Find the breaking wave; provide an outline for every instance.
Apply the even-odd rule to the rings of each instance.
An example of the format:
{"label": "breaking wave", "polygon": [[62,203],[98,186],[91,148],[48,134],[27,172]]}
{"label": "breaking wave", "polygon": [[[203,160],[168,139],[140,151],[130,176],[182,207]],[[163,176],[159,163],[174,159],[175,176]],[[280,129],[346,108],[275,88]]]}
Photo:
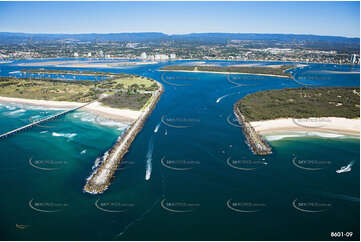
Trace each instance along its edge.
{"label": "breaking wave", "polygon": [[7,113],[7,115],[13,116],[14,115],[18,115],[23,113],[27,111],[24,109],[17,109],[19,110],[12,111]]}
{"label": "breaking wave", "polygon": [[85,112],[77,112],[79,113],[74,113],[72,117],[77,118],[84,122],[90,122],[103,126],[114,127],[118,129],[116,130],[124,130],[129,126],[127,123],[123,123],[118,121],[116,121],[95,115]]}
{"label": "breaking wave", "polygon": [[6,105],[5,108],[9,110],[14,110],[18,107],[14,106]]}
{"label": "breaking wave", "polygon": [[102,163],[102,162],[106,160],[109,155],[109,150],[107,151],[101,156],[96,158],[96,159],[93,166],[92,165],[92,170],[94,170],[99,167]]}
{"label": "breaking wave", "polygon": [[265,135],[266,140],[270,141],[274,141],[281,140],[287,138],[309,137],[313,137],[330,138],[340,138],[353,137],[351,136],[335,133],[317,132],[309,132],[303,131],[305,132],[294,132],[285,134],[271,135]]}

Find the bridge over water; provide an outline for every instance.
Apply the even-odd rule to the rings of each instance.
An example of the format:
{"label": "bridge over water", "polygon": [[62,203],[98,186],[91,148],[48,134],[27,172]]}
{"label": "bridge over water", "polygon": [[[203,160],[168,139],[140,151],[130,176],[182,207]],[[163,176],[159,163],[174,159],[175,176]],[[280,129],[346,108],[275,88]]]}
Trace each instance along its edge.
{"label": "bridge over water", "polygon": [[93,101],[71,109],[67,110],[64,111],[51,116],[46,117],[42,119],[35,121],[31,123],[18,128],[5,133],[0,135],[0,139],[4,139],[11,135],[15,134],[43,123],[57,118],[77,110],[90,104],[94,102],[95,101]]}

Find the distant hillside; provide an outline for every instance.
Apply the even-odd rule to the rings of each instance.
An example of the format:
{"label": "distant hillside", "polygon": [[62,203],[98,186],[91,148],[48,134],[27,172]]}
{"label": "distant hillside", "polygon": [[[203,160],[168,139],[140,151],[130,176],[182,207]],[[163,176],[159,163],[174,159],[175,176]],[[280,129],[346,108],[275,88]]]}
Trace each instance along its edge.
{"label": "distant hillside", "polygon": [[170,41],[182,43],[205,44],[222,44],[233,43],[239,41],[248,45],[248,47],[296,47],[303,48],[326,49],[338,49],[355,50],[359,51],[360,45],[360,38],[351,38],[331,36],[304,35],[292,34],[262,34],[240,33],[201,33],[183,34],[169,35],[155,32],[133,33],[121,33],[99,34],[94,33],[88,34],[38,34],[18,33],[0,32],[0,44],[12,44],[28,42],[30,38],[33,42],[48,42],[64,40],[81,41],[88,41],[92,42],[96,40],[100,42],[106,41],[127,42],[147,42],[152,41],[156,42],[163,41]]}
{"label": "distant hillside", "polygon": [[96,40],[101,42],[104,41],[147,41],[155,39],[159,40],[167,36],[166,34],[160,33],[147,32],[141,33],[122,33],[100,34],[93,33],[87,34],[38,34],[18,33],[0,32],[0,43],[16,43],[27,42],[31,38],[34,42],[38,41],[42,42],[43,41],[47,42],[63,40],[89,41],[94,41]]}

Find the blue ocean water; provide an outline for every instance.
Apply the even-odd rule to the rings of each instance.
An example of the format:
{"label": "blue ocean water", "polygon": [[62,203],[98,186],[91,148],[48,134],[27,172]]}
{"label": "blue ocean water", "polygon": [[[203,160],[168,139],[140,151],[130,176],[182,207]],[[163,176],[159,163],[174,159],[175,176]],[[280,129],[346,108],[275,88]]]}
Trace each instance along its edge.
{"label": "blue ocean water", "polygon": [[[0,202],[0,239],[11,240],[327,240],[332,239],[331,232],[353,232],[351,239],[359,240],[360,188],[360,141],[358,137],[320,133],[274,134],[267,137],[275,153],[266,157],[253,155],[245,143],[245,139],[232,114],[233,105],[237,100],[250,93],[263,90],[303,86],[290,79],[263,76],[198,73],[164,72],[156,71],[163,65],[189,62],[177,61],[121,69],[115,68],[83,69],[112,72],[123,72],[145,76],[160,81],[165,86],[165,91],[155,109],[133,143],[110,187],[103,195],[92,195],[84,193],[82,189],[97,159],[108,150],[127,126],[81,111],[76,112],[0,141],[0,181],[3,186]],[[309,64],[293,71],[297,80],[305,84],[315,86],[360,86],[359,67],[317,64]],[[0,103],[0,129],[1,133],[23,125],[34,119],[61,111],[8,103]],[[0,65],[0,75],[5,76],[22,68],[14,65],[19,62]],[[351,172],[337,174],[336,170],[353,162]],[[230,64],[241,64],[245,62],[230,62]],[[260,65],[281,63],[258,63]],[[17,224],[26,226],[21,229]]]}

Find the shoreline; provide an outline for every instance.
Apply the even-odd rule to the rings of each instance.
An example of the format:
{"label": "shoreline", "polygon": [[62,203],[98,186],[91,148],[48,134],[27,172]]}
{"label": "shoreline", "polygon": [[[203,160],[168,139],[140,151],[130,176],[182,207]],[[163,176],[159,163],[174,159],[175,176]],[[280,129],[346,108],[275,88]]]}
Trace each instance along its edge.
{"label": "shoreline", "polygon": [[286,132],[292,132],[299,131],[312,132],[335,133],[356,136],[360,137],[360,119],[351,119],[335,117],[323,117],[321,118],[313,118],[301,119],[285,118],[279,119],[258,121],[254,121],[250,122],[251,126],[254,128],[257,133],[264,136],[275,133]]}
{"label": "shoreline", "polygon": [[53,60],[41,62],[19,63],[17,66],[30,67],[52,67],[50,66],[57,67],[62,67],[83,68],[114,68],[120,66],[135,66],[142,65],[155,64],[159,63],[155,61],[147,62],[138,61],[130,62],[132,61],[122,62],[94,62],[97,60],[79,60],[73,59],[75,60],[59,61]]}
{"label": "shoreline", "polygon": [[124,133],[119,136],[117,141],[103,156],[104,161],[95,169],[87,179],[83,189],[83,191],[92,194],[100,194],[107,190],[111,183],[112,178],[114,177],[114,173],[118,170],[118,165],[121,163],[123,158],[126,154],[132,143],[138,134],[142,129],[149,115],[150,115],[157,104],[161,96],[164,91],[162,84],[156,81],[159,89],[153,93],[150,103],[144,108],[144,110],[135,122],[133,122],[130,126]]}
{"label": "shoreline", "polygon": [[246,138],[246,143],[254,154],[257,155],[268,155],[272,154],[272,149],[268,143],[255,129],[246,119],[239,109],[238,105],[240,101],[239,101],[235,103],[233,107],[233,111],[238,121],[241,126],[242,130],[243,133]]}
{"label": "shoreline", "polygon": [[207,73],[224,74],[234,74],[251,75],[268,76],[275,77],[286,78],[290,78],[291,80],[291,77],[287,76],[278,75],[268,74],[250,73],[232,72],[224,72],[206,71],[197,71],[179,70],[158,70],[156,71],[169,72],[181,72],[198,73]]}
{"label": "shoreline", "polygon": [[[120,109],[108,107],[101,104],[101,103],[97,101],[86,106],[81,109],[113,120],[127,122],[133,122],[141,115],[142,111],[138,111],[125,109]],[[62,109],[73,108],[78,107],[85,104],[85,103],[76,102],[60,101],[39,100],[31,99],[18,98],[6,97],[0,96],[0,102],[15,103],[28,105],[32,105],[47,108],[58,108]]]}

